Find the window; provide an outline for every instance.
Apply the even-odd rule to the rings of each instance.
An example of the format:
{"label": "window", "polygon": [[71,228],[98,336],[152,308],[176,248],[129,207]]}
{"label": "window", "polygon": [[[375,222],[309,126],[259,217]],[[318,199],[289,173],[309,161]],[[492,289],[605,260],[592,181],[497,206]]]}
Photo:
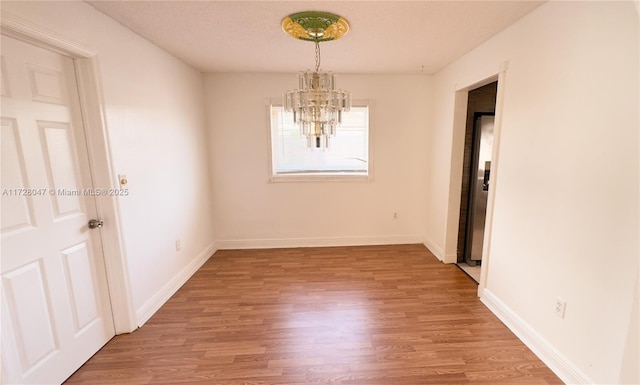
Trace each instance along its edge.
{"label": "window", "polygon": [[330,139],[329,148],[324,150],[307,148],[307,138],[301,135],[300,129],[293,121],[293,113],[285,112],[283,106],[271,104],[270,110],[272,170],[272,180],[318,180],[367,179],[370,171],[369,152],[369,105],[353,105],[349,112],[343,113],[342,118],[342,124],[336,128],[336,135]]}

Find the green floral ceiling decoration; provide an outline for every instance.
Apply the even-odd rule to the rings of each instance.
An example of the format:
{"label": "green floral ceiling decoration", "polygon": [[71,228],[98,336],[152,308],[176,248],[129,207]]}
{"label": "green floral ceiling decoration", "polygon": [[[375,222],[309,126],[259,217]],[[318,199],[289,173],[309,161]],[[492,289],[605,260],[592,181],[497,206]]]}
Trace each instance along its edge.
{"label": "green floral ceiling decoration", "polygon": [[347,20],[338,15],[327,12],[315,11],[306,11],[292,14],[284,18],[282,22],[282,28],[284,32],[293,37],[301,40],[322,42],[327,41],[336,40],[345,35],[349,30],[349,24]]}

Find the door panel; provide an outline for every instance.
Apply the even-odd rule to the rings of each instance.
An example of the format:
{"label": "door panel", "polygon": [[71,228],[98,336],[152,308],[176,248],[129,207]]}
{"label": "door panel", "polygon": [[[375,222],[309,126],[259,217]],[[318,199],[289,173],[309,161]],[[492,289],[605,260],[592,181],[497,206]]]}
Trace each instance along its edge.
{"label": "door panel", "polygon": [[39,66],[32,64],[27,64],[26,66],[28,73],[29,84],[31,88],[32,100],[41,102],[67,105],[65,88],[64,75],[63,73],[53,69]]}
{"label": "door panel", "polygon": [[[15,189],[25,186],[26,176],[25,160],[21,150],[21,146],[19,140],[19,134],[15,119],[10,119],[2,118],[1,124],[2,128],[1,137],[2,164],[0,178],[2,182],[2,188]],[[33,222],[33,211],[32,207],[31,196],[25,196],[21,195],[5,199],[3,198],[1,204],[1,233],[5,234],[32,226]]]}
{"label": "door panel", "polygon": [[2,382],[14,384],[60,384],[88,359],[114,335],[99,229],[90,230],[87,225],[89,219],[97,217],[95,197],[84,192],[92,190],[91,178],[75,80],[74,64],[71,58],[2,36],[2,175],[1,251],[2,331]]}
{"label": "door panel", "polygon": [[73,157],[74,152],[70,127],[67,123],[38,121],[37,123],[43,148],[44,160],[46,167],[48,181],[48,185],[56,191],[52,196],[54,209],[54,215],[56,219],[72,214],[81,213],[80,200],[80,192],[76,179],[78,172],[76,163]]}
{"label": "door panel", "polygon": [[67,282],[67,286],[70,292],[71,307],[74,318],[75,334],[79,333],[93,321],[99,317],[96,295],[95,297],[96,289],[94,286],[95,277],[91,268],[91,261],[89,249],[87,243],[81,243],[62,251],[64,269]]}
{"label": "door panel", "polygon": [[21,347],[22,370],[26,371],[35,366],[49,355],[58,349],[54,336],[54,321],[51,315],[49,298],[45,289],[44,275],[41,260],[37,260],[13,271],[4,275],[4,288],[6,292],[8,309],[11,316],[10,324],[15,332],[15,338],[17,345]]}

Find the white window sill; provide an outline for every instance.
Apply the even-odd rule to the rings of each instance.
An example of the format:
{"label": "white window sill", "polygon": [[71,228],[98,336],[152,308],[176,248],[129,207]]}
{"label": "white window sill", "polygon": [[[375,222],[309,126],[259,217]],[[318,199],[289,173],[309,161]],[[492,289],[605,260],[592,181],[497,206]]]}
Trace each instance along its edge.
{"label": "white window sill", "polygon": [[272,176],[269,181],[270,183],[305,182],[367,182],[372,180],[372,176],[370,175],[347,174],[333,173],[309,174],[298,174],[293,173],[289,174],[281,174]]}

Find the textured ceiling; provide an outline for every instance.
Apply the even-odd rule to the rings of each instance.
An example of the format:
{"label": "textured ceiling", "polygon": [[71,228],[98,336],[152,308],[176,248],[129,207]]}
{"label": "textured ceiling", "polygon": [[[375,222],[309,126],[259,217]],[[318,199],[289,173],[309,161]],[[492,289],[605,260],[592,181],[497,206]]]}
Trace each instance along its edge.
{"label": "textured ceiling", "polygon": [[281,30],[281,20],[291,13],[309,10],[328,11],[345,17],[351,25],[349,33],[340,40],[321,43],[322,69],[343,73],[434,73],[515,22],[544,2],[540,1],[264,1],[87,1],[93,7],[203,72],[294,72],[314,68],[314,43],[292,39]]}

